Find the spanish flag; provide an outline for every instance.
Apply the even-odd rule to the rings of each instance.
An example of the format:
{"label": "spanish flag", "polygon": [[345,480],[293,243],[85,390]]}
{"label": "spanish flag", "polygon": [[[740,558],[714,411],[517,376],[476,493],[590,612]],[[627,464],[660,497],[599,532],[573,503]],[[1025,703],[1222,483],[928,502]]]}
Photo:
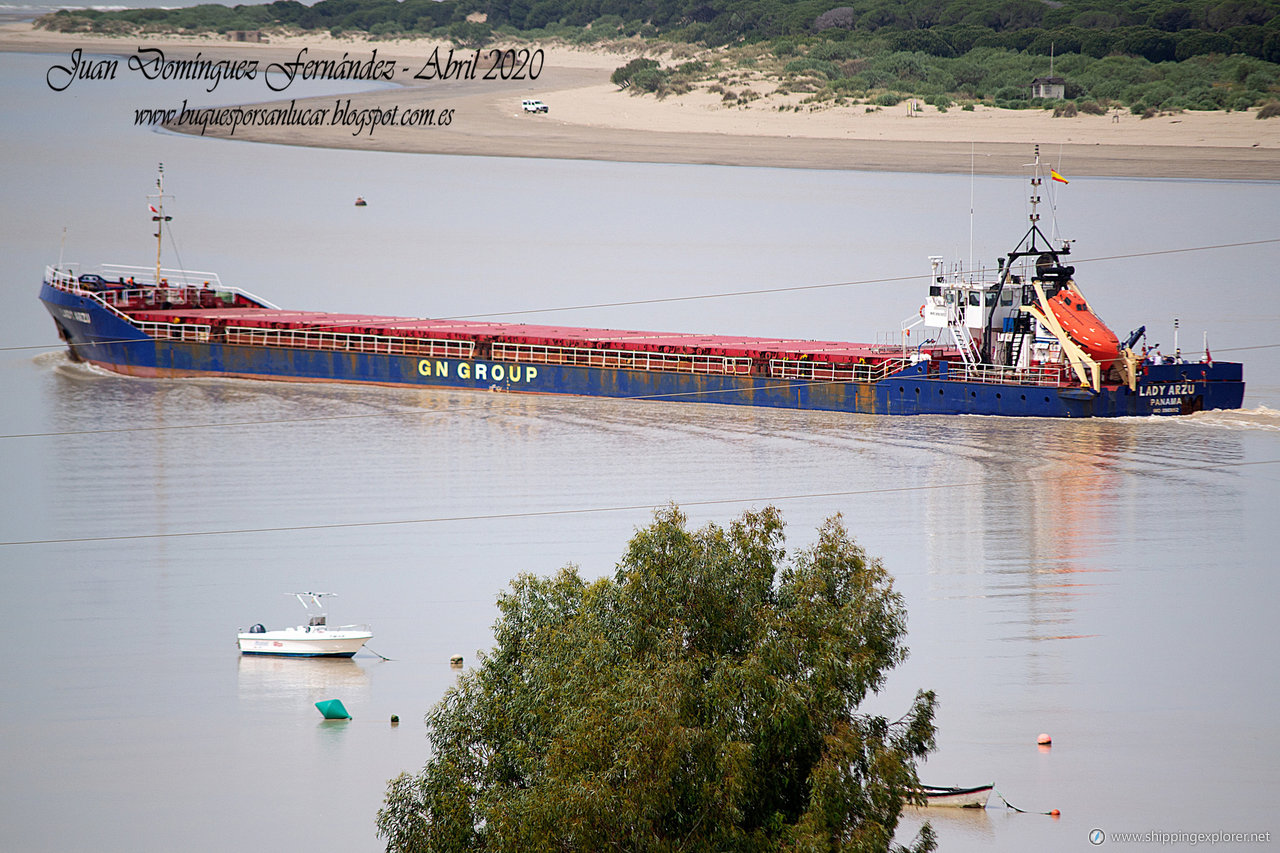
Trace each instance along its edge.
{"label": "spanish flag", "polygon": [[1051,168],[1050,173],[1051,179],[1057,181],[1061,182],[1065,184],[1069,183],[1069,181],[1059,173]]}

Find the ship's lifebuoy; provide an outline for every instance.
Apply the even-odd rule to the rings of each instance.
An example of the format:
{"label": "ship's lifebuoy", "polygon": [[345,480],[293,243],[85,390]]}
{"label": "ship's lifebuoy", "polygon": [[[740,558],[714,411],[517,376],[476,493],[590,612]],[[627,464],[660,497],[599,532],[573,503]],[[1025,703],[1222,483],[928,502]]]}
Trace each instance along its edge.
{"label": "ship's lifebuoy", "polygon": [[919,312],[919,316],[923,319],[925,308],[926,307],[923,303],[920,307]]}

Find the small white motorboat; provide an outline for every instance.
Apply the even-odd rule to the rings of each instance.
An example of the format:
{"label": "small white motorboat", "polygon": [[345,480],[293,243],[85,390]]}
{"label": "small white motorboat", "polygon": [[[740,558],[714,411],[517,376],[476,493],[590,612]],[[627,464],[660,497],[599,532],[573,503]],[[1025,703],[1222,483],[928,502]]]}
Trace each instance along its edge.
{"label": "small white motorboat", "polygon": [[981,809],[986,807],[989,796],[993,789],[993,785],[988,785],[968,788],[960,787],[942,787],[921,785],[922,791],[926,794],[928,807],[949,807]]}
{"label": "small white motorboat", "polygon": [[321,601],[322,597],[332,597],[333,593],[304,592],[292,593],[309,613],[308,624],[269,631],[260,623],[238,633],[238,647],[244,655],[266,655],[296,657],[336,657],[349,658],[355,655],[373,635],[368,625],[329,626]]}

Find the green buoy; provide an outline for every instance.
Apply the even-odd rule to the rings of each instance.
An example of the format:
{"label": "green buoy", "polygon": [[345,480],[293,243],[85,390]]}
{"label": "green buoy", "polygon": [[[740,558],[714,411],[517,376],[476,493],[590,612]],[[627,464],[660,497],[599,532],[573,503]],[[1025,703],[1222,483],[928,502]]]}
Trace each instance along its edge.
{"label": "green buoy", "polygon": [[326,720],[336,720],[351,719],[351,715],[347,711],[341,701],[337,699],[330,699],[317,702],[315,704]]}

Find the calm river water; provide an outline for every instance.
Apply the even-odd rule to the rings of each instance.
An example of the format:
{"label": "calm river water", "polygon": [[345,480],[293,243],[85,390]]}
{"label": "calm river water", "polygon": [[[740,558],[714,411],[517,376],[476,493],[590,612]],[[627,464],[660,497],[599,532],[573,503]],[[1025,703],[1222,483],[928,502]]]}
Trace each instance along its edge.
{"label": "calm river water", "polygon": [[[57,94],[44,85],[50,58],[0,54],[4,213],[0,330],[0,575],[9,644],[0,660],[0,850],[381,850],[373,822],[388,779],[425,761],[424,714],[456,677],[448,658],[490,647],[495,596],[517,572],[549,573],[570,562],[592,577],[607,574],[653,506],[679,502],[697,525],[773,501],[784,511],[793,548],[808,544],[823,518],[839,511],[858,540],[890,568],[909,606],[911,656],[871,709],[896,718],[921,686],[939,693],[939,749],[922,770],[931,784],[994,784],[1012,804],[1032,812],[1061,809],[1061,819],[1004,810],[932,816],[944,851],[1090,849],[1089,832],[1279,832],[1280,758],[1275,510],[1280,503],[1280,353],[1274,296],[1277,244],[1133,257],[1138,254],[1276,238],[1280,188],[1270,184],[1074,179],[1057,193],[1060,231],[1077,242],[1079,279],[1101,315],[1122,333],[1143,323],[1168,351],[1177,317],[1182,348],[1246,361],[1246,410],[1161,420],[1046,422],[992,418],[882,418],[647,403],[206,380],[134,381],[69,363],[36,296],[42,267],[58,260],[147,264],[154,251],[145,197],[163,160],[179,259],[287,307],[425,316],[554,310],[506,317],[570,324],[876,340],[917,309],[930,254],[992,261],[1025,231],[1024,179],[360,154],[209,141],[133,129],[127,116],[158,89],[128,80]],[[250,623],[293,624],[302,613],[288,591],[333,590],[333,620],[371,622],[377,653],[338,663],[240,659],[233,634]],[[576,306],[842,282],[848,287],[573,310]],[[325,724],[312,703],[340,697],[355,719]]]}

